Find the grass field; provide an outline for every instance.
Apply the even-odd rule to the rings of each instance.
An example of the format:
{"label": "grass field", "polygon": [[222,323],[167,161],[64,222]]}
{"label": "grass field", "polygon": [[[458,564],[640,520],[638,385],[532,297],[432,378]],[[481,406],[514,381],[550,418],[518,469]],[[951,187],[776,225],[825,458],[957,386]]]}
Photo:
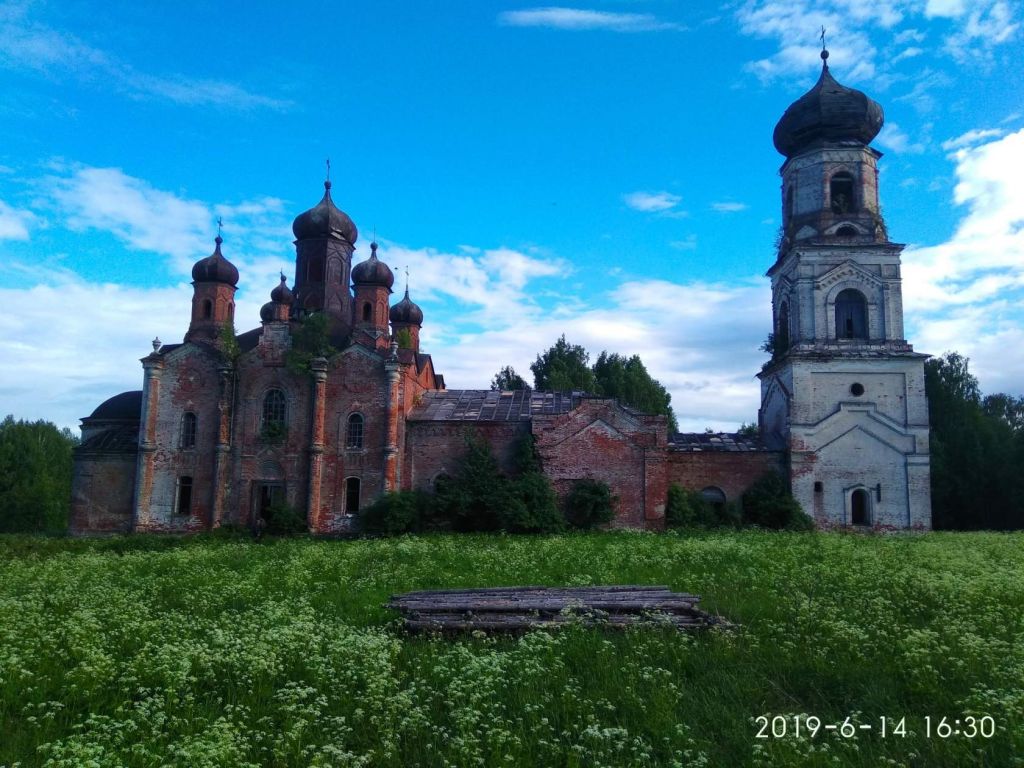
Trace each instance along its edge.
{"label": "grass field", "polygon": [[[624,533],[530,537],[470,535],[348,541],[127,538],[87,541],[0,537],[0,766],[647,766],[1024,766],[1024,534],[942,534],[880,537],[745,532],[695,535]],[[660,584],[704,595],[704,607],[742,625],[736,631],[689,635],[656,628],[615,634],[579,628],[519,637],[408,638],[396,629],[396,617],[381,607],[390,594],[413,589],[524,584],[574,585],[621,583]],[[762,714],[787,727],[784,738],[757,738]],[[941,718],[965,731],[994,729],[992,736],[944,735]],[[855,737],[823,728],[849,719]],[[823,727],[809,739],[806,717],[819,717]],[[906,735],[894,734],[902,717]]]}

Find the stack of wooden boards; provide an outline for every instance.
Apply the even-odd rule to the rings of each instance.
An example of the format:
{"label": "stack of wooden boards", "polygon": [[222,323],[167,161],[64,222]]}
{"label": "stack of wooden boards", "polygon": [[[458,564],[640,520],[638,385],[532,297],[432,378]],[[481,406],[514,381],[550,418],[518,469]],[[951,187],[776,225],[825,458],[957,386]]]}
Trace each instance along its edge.
{"label": "stack of wooden boards", "polygon": [[405,627],[412,631],[521,631],[537,628],[549,628],[572,623],[620,628],[644,624],[673,626],[681,629],[700,628],[727,624],[721,619],[695,607],[701,598],[697,595],[671,592],[667,586],[618,585],[614,586],[561,587],[521,586],[455,590],[417,591],[394,596],[386,606],[402,613]]}

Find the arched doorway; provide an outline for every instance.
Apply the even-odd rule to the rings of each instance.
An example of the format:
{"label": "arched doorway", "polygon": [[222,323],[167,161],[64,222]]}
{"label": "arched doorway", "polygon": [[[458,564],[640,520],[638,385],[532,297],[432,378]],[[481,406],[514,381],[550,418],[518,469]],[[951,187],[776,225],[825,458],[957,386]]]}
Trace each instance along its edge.
{"label": "arched doorway", "polygon": [[851,524],[857,526],[865,526],[870,525],[870,494],[864,489],[860,488],[853,491],[851,497]]}

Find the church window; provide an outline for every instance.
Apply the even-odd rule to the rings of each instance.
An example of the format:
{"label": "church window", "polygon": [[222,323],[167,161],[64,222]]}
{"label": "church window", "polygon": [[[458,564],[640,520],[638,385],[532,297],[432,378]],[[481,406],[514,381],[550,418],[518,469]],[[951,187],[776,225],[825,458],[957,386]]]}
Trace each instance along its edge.
{"label": "church window", "polygon": [[855,289],[846,289],[839,293],[835,302],[835,329],[836,337],[840,339],[867,339],[867,307],[864,295]]}
{"label": "church window", "polygon": [[213,314],[213,305],[211,299],[204,299],[202,307],[202,311],[203,319],[211,319]]}
{"label": "church window", "polygon": [[347,424],[346,437],[346,447],[352,449],[360,449],[363,447],[364,429],[364,420],[362,415],[355,413],[349,417]]}
{"label": "church window", "polygon": [[319,256],[313,256],[308,263],[308,270],[307,275],[310,282],[318,283],[323,282],[324,276],[324,265],[323,258]]}
{"label": "church window", "polygon": [[263,403],[262,416],[262,424],[265,429],[269,426],[284,426],[286,419],[286,402],[284,392],[278,389],[272,389],[266,393]]}
{"label": "church window", "polygon": [[836,230],[835,234],[840,237],[853,237],[857,235],[857,230],[853,226],[847,225],[843,225]]}
{"label": "church window", "polygon": [[359,478],[351,477],[346,480],[345,497],[345,510],[346,514],[355,514],[359,512],[360,506],[360,489],[361,484]]}
{"label": "church window", "polygon": [[365,322],[370,322],[372,315],[372,306],[369,302],[365,302],[362,309],[362,320]]}
{"label": "church window", "polygon": [[232,321],[234,317],[234,312],[235,306],[233,302],[230,302],[228,306],[228,317],[229,321]]}
{"label": "church window", "polygon": [[832,176],[830,183],[830,203],[832,212],[838,214],[846,214],[855,210],[854,199],[854,180],[851,174],[844,172],[839,172]]}
{"label": "church window", "polygon": [[193,482],[192,476],[182,476],[178,479],[175,510],[178,515],[186,516],[191,513]]}
{"label": "church window", "polygon": [[781,353],[789,349],[790,343],[790,325],[788,303],[782,302],[779,313],[778,324],[776,331],[774,347],[774,351]]}
{"label": "church window", "polygon": [[867,491],[863,487],[853,491],[851,495],[851,521],[853,525],[864,526],[870,524],[870,497]]}
{"label": "church window", "polygon": [[851,394],[858,397],[864,394],[865,390],[864,386],[858,382],[856,382],[851,385],[850,390]]}
{"label": "church window", "polygon": [[184,449],[194,448],[196,444],[197,416],[191,412],[187,412],[182,415],[181,430],[180,447]]}
{"label": "church window", "polygon": [[725,510],[726,496],[720,487],[710,486],[700,490],[700,496],[706,505],[714,509],[717,513],[721,513]]}

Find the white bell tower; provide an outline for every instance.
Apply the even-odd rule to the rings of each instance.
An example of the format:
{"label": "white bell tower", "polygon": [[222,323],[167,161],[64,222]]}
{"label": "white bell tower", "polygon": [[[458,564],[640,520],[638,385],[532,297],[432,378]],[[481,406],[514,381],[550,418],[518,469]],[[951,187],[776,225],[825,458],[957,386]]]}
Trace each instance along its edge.
{"label": "white bell tower", "polygon": [[882,154],[868,145],[883,126],[882,108],[862,92],[839,85],[827,67],[828,51],[822,50],[823,68],[816,86],[789,107],[775,128],[774,145],[787,158],[782,167],[783,228],[776,261],[767,273],[772,283],[773,313],[772,358],[760,373],[762,395],[759,419],[762,436],[769,445],[788,450],[792,494],[821,527],[931,528],[927,400],[925,396],[924,359],[904,338],[900,266],[902,245],[890,242],[879,204],[877,162]]}

